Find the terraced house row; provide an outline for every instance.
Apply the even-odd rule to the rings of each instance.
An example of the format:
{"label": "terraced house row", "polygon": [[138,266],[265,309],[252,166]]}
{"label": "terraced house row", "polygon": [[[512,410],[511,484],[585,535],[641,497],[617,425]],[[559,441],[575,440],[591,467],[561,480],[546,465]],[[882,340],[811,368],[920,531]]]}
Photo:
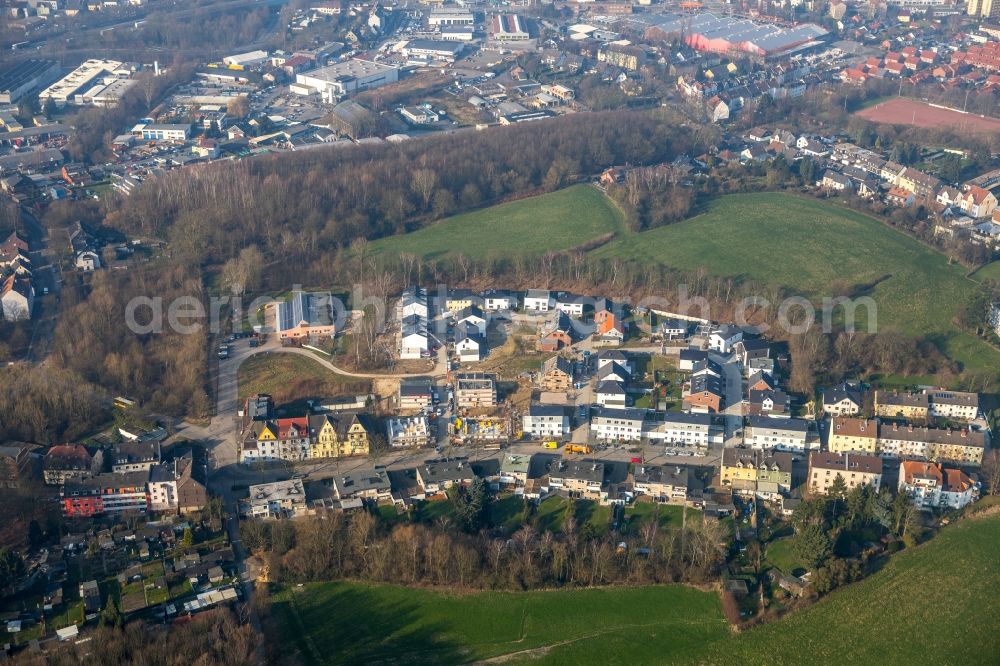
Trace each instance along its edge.
{"label": "terraced house row", "polygon": [[285,460],[289,461],[367,455],[370,449],[371,438],[376,431],[374,421],[367,414],[352,412],[321,414],[284,418],[271,418],[272,405],[269,396],[252,396],[246,403],[239,455],[241,462],[248,464],[261,461]]}
{"label": "terraced house row", "polygon": [[832,417],[828,442],[829,451],[837,453],[860,453],[878,455],[886,457],[918,459],[976,466],[981,465],[988,440],[987,432],[969,427],[957,428],[936,428],[909,424],[883,423],[878,419],[867,419],[847,417]]}

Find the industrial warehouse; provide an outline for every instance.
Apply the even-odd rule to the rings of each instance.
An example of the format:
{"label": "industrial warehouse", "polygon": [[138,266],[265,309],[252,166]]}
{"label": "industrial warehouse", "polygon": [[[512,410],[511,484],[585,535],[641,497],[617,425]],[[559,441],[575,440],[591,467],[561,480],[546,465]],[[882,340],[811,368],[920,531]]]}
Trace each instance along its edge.
{"label": "industrial warehouse", "polygon": [[695,50],[723,54],[740,52],[761,57],[789,56],[792,52],[820,45],[819,39],[829,33],[817,24],[807,23],[789,27],[766,23],[756,23],[749,20],[704,13],[691,16],[678,15],[651,17],[646,30],[647,39],[664,40],[676,35],[683,35],[684,43]]}

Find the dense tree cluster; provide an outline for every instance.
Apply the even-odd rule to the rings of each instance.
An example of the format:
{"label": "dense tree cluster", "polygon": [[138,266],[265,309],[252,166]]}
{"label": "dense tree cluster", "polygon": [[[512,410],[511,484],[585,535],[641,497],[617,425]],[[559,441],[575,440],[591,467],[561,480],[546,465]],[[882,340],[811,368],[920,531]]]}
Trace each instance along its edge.
{"label": "dense tree cluster", "polygon": [[42,443],[56,443],[82,436],[107,420],[107,413],[101,401],[99,389],[86,381],[75,371],[50,365],[17,365],[0,367],[0,433],[13,439]]}
{"label": "dense tree cluster", "polygon": [[[148,408],[172,415],[203,416],[209,414],[210,406],[205,386],[207,361],[207,318],[178,320],[181,325],[199,323],[198,331],[184,332],[170,325],[169,308],[180,297],[191,297],[204,301],[200,274],[178,266],[97,273],[86,292],[81,286],[84,298],[69,289],[63,289],[66,308],[56,328],[52,359],[57,364],[106,389],[114,395],[123,394],[138,400]],[[162,325],[147,333],[127,325],[127,311],[133,299],[160,298],[159,305],[135,307],[133,319],[140,326],[153,325],[154,310],[162,313]],[[57,409],[45,413],[58,414]]]}
{"label": "dense tree cluster", "polygon": [[139,619],[119,627],[120,622],[110,622],[94,630],[92,640],[77,644],[48,645],[45,654],[28,651],[18,654],[14,663],[24,666],[91,666],[168,666],[176,664],[198,664],[202,666],[239,666],[255,662],[256,651],[261,641],[259,634],[249,624],[239,621],[235,613],[227,608],[219,608],[202,612],[189,618],[179,618],[168,627],[158,627]]}
{"label": "dense tree cluster", "polygon": [[690,519],[683,528],[660,528],[655,518],[641,527],[637,536],[597,536],[589,526],[577,527],[571,504],[560,534],[541,528],[530,513],[525,523],[510,535],[499,529],[473,529],[480,521],[480,493],[471,488],[455,520],[465,531],[453,529],[449,519],[429,524],[405,522],[391,527],[368,512],[338,513],[292,522],[265,523],[249,521],[240,525],[243,545],[267,559],[272,580],[288,582],[351,579],[408,584],[429,584],[488,589],[535,589],[553,586],[589,586],[619,583],[705,582],[715,576],[723,559],[724,528],[715,520]]}
{"label": "dense tree cluster", "polygon": [[415,229],[443,216],[510,198],[556,189],[615,164],[652,164],[692,150],[692,133],[676,127],[652,113],[580,114],[547,122],[430,138],[406,143],[303,152],[185,170],[150,181],[134,195],[110,207],[108,223],[128,233],[165,236],[188,265],[223,262],[247,245],[258,244],[268,257],[281,257],[276,277],[284,280],[283,267],[293,268],[298,281],[311,267],[320,278],[329,274],[330,252],[359,238],[371,239]]}

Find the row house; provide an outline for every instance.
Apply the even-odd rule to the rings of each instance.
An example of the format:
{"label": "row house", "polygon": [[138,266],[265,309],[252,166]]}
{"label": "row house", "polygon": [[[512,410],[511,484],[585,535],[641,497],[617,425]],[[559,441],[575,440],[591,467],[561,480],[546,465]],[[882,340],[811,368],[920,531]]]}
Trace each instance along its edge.
{"label": "row house", "polygon": [[712,444],[722,444],[724,440],[724,430],[719,419],[711,414],[703,413],[669,413],[661,415],[657,414],[656,418],[645,421],[642,435],[652,442],[656,441],[668,444],[682,444],[686,446],[706,447]]}
{"label": "row house", "polygon": [[608,489],[604,479],[605,469],[604,463],[589,459],[577,460],[564,460],[559,461],[555,468],[551,469],[549,473],[549,482],[550,488],[562,490],[574,498],[595,500],[603,502],[608,500]]}
{"label": "row house", "polygon": [[771,449],[757,450],[734,448],[724,448],[721,462],[720,481],[724,487],[729,487],[736,493],[762,496],[766,498],[777,498],[791,490],[793,461],[790,453],[778,451]]}
{"label": "row house", "polygon": [[745,443],[755,449],[761,450],[768,449],[776,449],[784,451],[803,451],[820,448],[818,438],[809,438],[810,427],[807,421],[795,418],[779,418],[767,416],[750,416],[747,420],[748,425],[745,430]]}
{"label": "row house", "polygon": [[933,428],[895,424],[880,426],[878,447],[882,455],[900,458],[913,458],[951,463],[961,465],[977,466],[981,465],[984,452],[987,445],[986,433],[968,428],[959,429],[943,428]]}
{"label": "row house", "polygon": [[828,438],[828,449],[835,453],[858,453],[875,454],[878,449],[878,421],[874,419],[867,419],[838,416],[834,416],[830,422],[830,430]]}
{"label": "row house", "polygon": [[590,429],[596,439],[603,441],[639,441],[644,433],[643,426],[647,411],[640,409],[626,409],[598,408],[590,421]]}
{"label": "row house", "polygon": [[641,465],[636,467],[633,477],[634,490],[636,494],[650,497],[655,501],[665,503],[682,503],[686,501],[689,485],[689,471],[687,467],[677,466]]}
{"label": "row house", "polygon": [[911,420],[923,420],[929,417],[929,397],[922,393],[876,391],[874,401],[875,415],[888,418],[903,418]]}
{"label": "row house", "polygon": [[113,473],[100,474],[86,479],[68,479],[59,492],[63,515],[68,518],[89,517],[108,514],[115,515],[126,513],[146,514],[149,509],[149,496],[147,486],[150,474],[147,470],[117,474]]}
{"label": "row house", "polygon": [[808,483],[811,492],[826,495],[839,477],[848,491],[864,485],[870,485],[877,493],[882,479],[883,461],[880,457],[861,454],[813,451],[809,454]]}
{"label": "row house", "polygon": [[367,421],[367,416],[356,413],[342,413],[251,421],[243,434],[239,459],[245,463],[279,460],[296,461],[359,455],[367,455],[370,444],[370,436],[375,430]]}
{"label": "row house", "polygon": [[99,473],[103,465],[103,454],[99,449],[93,457],[84,446],[77,444],[65,444],[51,447],[44,456],[42,466],[44,483],[48,485],[61,486],[67,481],[73,479],[84,479]]}

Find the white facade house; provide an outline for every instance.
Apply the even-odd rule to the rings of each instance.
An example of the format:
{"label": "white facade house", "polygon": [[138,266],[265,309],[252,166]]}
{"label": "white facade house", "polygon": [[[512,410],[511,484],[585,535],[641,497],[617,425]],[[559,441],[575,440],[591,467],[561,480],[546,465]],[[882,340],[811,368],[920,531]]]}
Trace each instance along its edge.
{"label": "white facade house", "polygon": [[812,442],[808,442],[809,425],[807,421],[795,418],[777,418],[765,416],[749,416],[748,425],[745,431],[745,443],[755,449],[775,449],[783,451],[804,451],[812,449],[819,449],[819,439],[815,437]]}
{"label": "white facade house", "polygon": [[977,499],[979,494],[978,486],[960,470],[944,468],[935,463],[920,461],[902,461],[900,465],[898,491],[906,493],[918,508],[927,510],[938,509],[956,510],[963,508]]}
{"label": "white facade house", "polygon": [[721,354],[728,354],[732,352],[736,343],[743,339],[743,335],[742,330],[738,327],[731,325],[724,325],[713,330],[709,336],[709,348]]}
{"label": "white facade house", "polygon": [[462,322],[456,329],[455,338],[455,351],[461,362],[476,362],[482,360],[486,353],[486,338],[473,326]]}
{"label": "white facade house", "polygon": [[428,315],[428,307],[426,293],[419,287],[407,288],[402,294],[397,309],[397,314],[400,324],[400,359],[418,359],[429,354]]}
{"label": "white facade house", "polygon": [[584,298],[570,294],[566,294],[558,298],[556,304],[556,308],[560,311],[572,317],[582,317],[584,312]]}
{"label": "white facade house", "polygon": [[724,440],[724,430],[716,419],[711,414],[695,413],[688,414],[680,413],[669,413],[664,416],[663,420],[648,421],[643,432],[644,436],[650,440],[670,444],[680,443],[689,446],[707,446],[711,444],[722,444]]}
{"label": "white facade house", "polygon": [[0,293],[0,304],[2,304],[3,318],[8,321],[16,321],[31,318],[35,297],[34,289],[29,279],[20,277],[16,274],[11,274],[3,283]]}
{"label": "white facade house", "polygon": [[526,292],[524,300],[524,311],[547,312],[555,309],[555,300],[548,290],[531,289]]}
{"label": "white facade house", "polygon": [[91,272],[100,268],[101,264],[99,255],[95,251],[89,250],[84,250],[77,254],[75,261],[75,265],[77,269],[87,272]]}
{"label": "white facade house", "polygon": [[514,294],[503,291],[491,291],[483,294],[483,306],[486,311],[502,311],[513,310],[518,307],[518,299]]}
{"label": "white facade house", "polygon": [[555,405],[531,405],[528,411],[522,418],[522,428],[525,436],[538,439],[562,439],[570,434],[570,421],[565,409],[561,406]]}
{"label": "white facade house", "polygon": [[600,382],[594,390],[595,400],[598,404],[604,407],[619,408],[625,408],[627,399],[627,392],[621,382],[611,380]]}
{"label": "white facade house", "polygon": [[926,391],[929,399],[929,412],[932,417],[966,421],[973,421],[979,416],[979,398],[978,393],[940,390]]}
{"label": "white facade house", "polygon": [[591,419],[590,429],[595,438],[606,441],[610,440],[639,441],[643,434],[643,426],[646,415],[645,410],[637,409],[613,409],[605,408],[597,411]]}

